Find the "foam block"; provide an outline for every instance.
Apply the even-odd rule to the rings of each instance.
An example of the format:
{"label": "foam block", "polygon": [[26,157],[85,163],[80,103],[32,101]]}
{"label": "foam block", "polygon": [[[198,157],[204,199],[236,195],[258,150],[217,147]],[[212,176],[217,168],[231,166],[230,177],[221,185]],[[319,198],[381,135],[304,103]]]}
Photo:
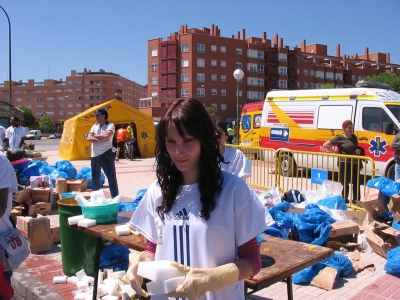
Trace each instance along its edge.
{"label": "foam block", "polygon": [[80,194],[78,194],[75,198],[75,199],[81,207],[82,206],[90,206],[91,204],[90,202],[85,199],[87,198],[85,198]]}
{"label": "foam block", "polygon": [[67,281],[67,276],[57,276],[53,277],[53,284],[66,283]]}
{"label": "foam block", "polygon": [[85,281],[78,281],[76,284],[77,288],[79,289],[83,289],[89,286],[87,282]]}
{"label": "foam block", "polygon": [[101,284],[99,284],[97,290],[97,295],[98,297],[102,297],[106,295],[107,295],[107,293],[105,285]]}
{"label": "foam block", "polygon": [[85,218],[84,217],[83,215],[79,215],[77,216],[69,217],[68,220],[68,224],[71,225],[76,225],[80,219],[81,220]]}
{"label": "foam block", "polygon": [[76,273],[76,276],[80,282],[82,280],[83,276],[87,276],[87,275],[84,269],[81,270]]}
{"label": "foam block", "polygon": [[185,278],[184,276],[180,276],[182,277],[177,277],[169,279],[164,282],[164,288],[165,294],[168,294],[174,291],[178,286],[182,284]]}
{"label": "foam block", "polygon": [[128,226],[126,225],[120,225],[115,227],[115,231],[118,236],[121,236],[130,235],[130,230]]}
{"label": "foam block", "polygon": [[109,281],[106,285],[105,287],[108,295],[113,295],[117,292],[118,288],[118,286],[116,282],[114,281]]}
{"label": "foam block", "polygon": [[79,293],[74,296],[74,300],[86,300],[86,293]]}
{"label": "foam block", "polygon": [[101,298],[103,300],[119,300],[119,298],[120,297],[116,296],[107,295]]}
{"label": "foam block", "polygon": [[126,275],[126,271],[118,271],[111,273],[109,278],[122,278]]}
{"label": "foam block", "polygon": [[139,262],[137,274],[154,282],[159,282],[176,277],[179,277],[183,275],[178,269],[171,266],[171,261],[163,260],[159,260],[161,261]]}
{"label": "foam block", "polygon": [[110,201],[110,204],[114,204],[119,203],[122,201],[123,197],[120,195],[117,196]]}
{"label": "foam block", "polygon": [[82,280],[90,284],[93,284],[94,282],[94,277],[84,275],[82,278]]}
{"label": "foam block", "polygon": [[163,295],[165,294],[165,290],[164,281],[159,281],[161,282],[150,282],[146,284],[148,293],[150,295]]}
{"label": "foam block", "polygon": [[107,279],[112,277],[111,276],[111,275],[114,271],[112,269],[108,269],[110,270],[107,270],[106,275],[107,273]]}
{"label": "foam block", "polygon": [[88,219],[83,219],[78,221],[78,225],[79,227],[83,227],[87,228],[92,227],[96,225],[96,220]]}
{"label": "foam block", "polygon": [[80,280],[75,276],[71,276],[73,277],[69,277],[67,278],[67,282],[72,284],[76,285],[76,283]]}
{"label": "foam block", "polygon": [[98,282],[99,286],[101,284],[103,284],[104,274],[104,272],[101,272],[99,269],[98,276]]}
{"label": "foam block", "polygon": [[[130,284],[126,284],[121,287],[121,290],[123,295],[126,294],[130,297],[134,296],[136,293],[133,289]],[[128,299],[130,299],[129,297]]]}

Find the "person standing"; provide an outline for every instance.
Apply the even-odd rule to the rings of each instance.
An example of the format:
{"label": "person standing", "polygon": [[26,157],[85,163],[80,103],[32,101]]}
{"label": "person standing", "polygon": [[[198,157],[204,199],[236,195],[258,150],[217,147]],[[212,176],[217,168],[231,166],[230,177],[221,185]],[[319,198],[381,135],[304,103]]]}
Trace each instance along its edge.
{"label": "person standing", "polygon": [[127,129],[132,139],[136,138],[135,137],[133,127],[134,129],[134,122],[131,121],[129,124],[129,127],[128,125]]}
{"label": "person standing", "polygon": [[10,120],[11,126],[6,130],[5,143],[8,149],[7,153],[7,157],[11,162],[22,159],[24,156],[24,143],[26,135],[25,129],[20,125],[20,121],[18,117],[13,116]]}
{"label": "person standing", "polygon": [[108,181],[111,194],[113,198],[119,195],[115,166],[115,156],[113,150],[112,141],[115,130],[114,124],[108,121],[108,113],[106,109],[100,108],[95,114],[96,118],[96,122],[92,127],[89,133],[84,136],[86,140],[92,143],[91,162],[93,187],[92,188],[93,191],[99,190],[101,185],[101,169],[103,169]]}
{"label": "person standing", "polygon": [[116,157],[116,161],[120,160],[119,159],[120,152],[124,150],[125,143],[127,140],[131,140],[132,138],[129,132],[126,128],[127,127],[126,124],[122,124],[120,129],[117,130],[116,138],[117,140],[117,146]]}
{"label": "person standing", "polygon": [[228,126],[227,131],[228,136],[227,141],[228,144],[233,144],[233,140],[235,135],[235,132],[233,128],[230,127],[232,126]]}
{"label": "person standing", "polygon": [[[4,233],[14,227],[10,220],[10,216],[12,207],[12,193],[17,192],[18,188],[17,180],[14,169],[10,162],[4,154],[5,153],[0,152],[0,234]],[[7,283],[11,283],[12,271],[4,271],[3,275]],[[5,288],[6,284],[0,284],[0,291],[3,287]],[[4,299],[0,295],[0,300]]]}
{"label": "person standing", "polygon": [[0,145],[3,150],[5,146],[5,145],[4,141],[6,133],[6,129],[2,126],[0,124]]}
{"label": "person standing", "polygon": [[[358,159],[346,158],[341,157],[339,160],[339,174],[341,183],[343,187],[342,195],[346,202],[349,203],[348,194],[349,196],[349,187],[352,183],[352,204],[356,204],[360,197],[359,182],[360,173],[362,166]],[[335,144],[339,150],[339,154],[352,155],[361,155],[363,150],[358,144],[357,136],[353,132],[353,124],[351,120],[347,120],[342,123],[343,133],[336,136],[323,144],[323,148],[333,153],[337,153],[333,147]]]}
{"label": "person standing", "polygon": [[398,133],[397,133],[391,145],[391,148],[395,150],[394,159],[396,163],[395,164],[395,181],[399,180],[400,178],[400,132]]}

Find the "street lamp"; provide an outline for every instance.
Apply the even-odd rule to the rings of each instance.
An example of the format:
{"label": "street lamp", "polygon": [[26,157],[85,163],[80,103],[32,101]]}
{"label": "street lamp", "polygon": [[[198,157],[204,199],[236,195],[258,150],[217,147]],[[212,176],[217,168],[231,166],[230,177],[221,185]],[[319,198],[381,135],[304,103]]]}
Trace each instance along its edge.
{"label": "street lamp", "polygon": [[2,9],[6,16],[8,21],[9,29],[9,90],[10,104],[12,104],[12,76],[11,59],[11,25],[9,17],[5,9],[0,5],[1,10]]}
{"label": "street lamp", "polygon": [[237,85],[236,96],[237,99],[236,104],[236,144],[239,144],[239,85],[240,79],[241,81],[244,76],[244,72],[240,69],[236,69],[233,73],[233,76],[236,80]]}

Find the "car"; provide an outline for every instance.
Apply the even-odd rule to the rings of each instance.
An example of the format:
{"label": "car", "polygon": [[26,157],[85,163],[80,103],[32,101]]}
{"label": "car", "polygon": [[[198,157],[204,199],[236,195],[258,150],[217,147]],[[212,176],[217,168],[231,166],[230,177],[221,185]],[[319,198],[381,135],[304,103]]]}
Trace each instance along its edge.
{"label": "car", "polygon": [[27,140],[40,140],[41,138],[41,131],[39,130],[30,130],[27,134],[25,138]]}
{"label": "car", "polygon": [[60,139],[61,137],[61,135],[59,134],[53,134],[49,136],[48,139]]}

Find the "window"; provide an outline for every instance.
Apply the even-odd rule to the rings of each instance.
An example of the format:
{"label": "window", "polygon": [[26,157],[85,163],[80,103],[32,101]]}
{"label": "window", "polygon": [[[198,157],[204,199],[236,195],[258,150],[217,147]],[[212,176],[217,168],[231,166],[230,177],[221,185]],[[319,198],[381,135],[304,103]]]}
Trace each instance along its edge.
{"label": "window", "polygon": [[89,100],[90,98],[90,96],[86,95],[84,97],[85,100]]}
{"label": "window", "polygon": [[225,89],[221,89],[221,93],[220,91],[221,96],[226,96],[226,90]]}
{"label": "window", "polygon": [[81,85],[81,81],[76,81],[76,85]]}
{"label": "window", "polygon": [[205,59],[199,58],[197,60],[197,67],[205,67]]}
{"label": "window", "polygon": [[76,89],[77,94],[78,93],[82,92],[82,90],[80,89]]}
{"label": "window", "polygon": [[76,100],[81,100],[81,98],[82,97],[78,96],[77,95]]}
{"label": "window", "polygon": [[203,73],[197,73],[197,82],[205,82],[205,74]]}
{"label": "window", "polygon": [[184,82],[189,82],[189,74],[185,73],[184,73],[182,74],[181,75],[181,81]]}
{"label": "window", "polygon": [[77,108],[81,108],[81,104],[76,104],[75,107]]}
{"label": "window", "polygon": [[316,71],[315,73],[315,77],[318,78],[324,78],[324,72],[322,71]]}
{"label": "window", "polygon": [[67,81],[67,85],[73,85],[73,82],[71,81]]}
{"label": "window", "polygon": [[287,81],[285,80],[279,80],[279,88],[287,88]]}
{"label": "window", "polygon": [[336,73],[336,80],[343,80],[343,74],[341,73]]}
{"label": "window", "polygon": [[257,58],[257,53],[258,51],[254,49],[248,49],[247,52],[247,57],[252,58]]}
{"label": "window", "polygon": [[25,106],[30,109],[33,107],[30,105]]}
{"label": "window", "polygon": [[217,89],[211,89],[211,95],[215,96],[216,94],[217,96]]}
{"label": "window", "polygon": [[247,80],[248,85],[255,86],[264,86],[264,79],[256,78],[252,77],[248,77]]}
{"label": "window", "polygon": [[226,75],[221,75],[221,80],[222,82],[226,82]]}
{"label": "window", "polygon": [[67,93],[72,93],[74,91],[71,89],[67,89]]}
{"label": "window", "polygon": [[350,105],[321,105],[319,108],[319,114],[317,126],[318,129],[342,129],[342,121],[348,119],[352,119],[352,115],[353,107]]}
{"label": "window", "polygon": [[279,53],[278,56],[279,61],[287,61],[287,54],[283,53]]}
{"label": "window", "polygon": [[333,79],[334,77],[332,76],[334,76],[333,72],[326,72],[325,74],[325,78],[328,79]]}
{"label": "window", "polygon": [[300,88],[300,82],[297,82],[297,88]]}
{"label": "window", "polygon": [[205,97],[205,89],[203,88],[197,88],[197,97]]}
{"label": "window", "polygon": [[362,76],[358,76],[358,80],[362,80]]}
{"label": "window", "polygon": [[322,84],[321,83],[317,83],[316,85],[316,89],[321,89],[322,88]]}
{"label": "window", "polygon": [[91,106],[89,104],[85,104],[84,107],[87,108]]}
{"label": "window", "polygon": [[73,104],[69,104],[68,103],[67,108],[73,108]]}
{"label": "window", "polygon": [[17,98],[17,100],[16,98],[17,102],[22,102],[22,98]]}
{"label": "window", "polygon": [[308,70],[306,69],[303,70],[303,75],[308,75]]}
{"label": "window", "polygon": [[226,53],[226,47],[225,46],[221,46],[221,51],[222,53]]}
{"label": "window", "polygon": [[215,45],[211,45],[211,50],[212,52],[216,52],[217,50],[217,46]]}
{"label": "window", "polygon": [[242,49],[238,48],[236,48],[236,54],[241,55],[242,55]]}
{"label": "window", "polygon": [[257,115],[254,115],[253,122],[253,128],[260,128],[261,126],[261,116],[263,115],[259,114],[255,114]]}
{"label": "window", "polygon": [[264,94],[263,92],[255,91],[248,91],[247,94],[247,98],[250,100],[263,100],[264,98]]}
{"label": "window", "polygon": [[63,104],[59,104],[59,108],[64,108],[64,105]]}
{"label": "window", "polygon": [[43,105],[38,105],[35,107],[39,108],[43,108]]}
{"label": "window", "polygon": [[287,68],[285,67],[279,67],[279,74],[286,75],[287,73]]}
{"label": "window", "polygon": [[314,76],[314,70],[310,70],[310,76]]}
{"label": "window", "polygon": [[310,88],[314,89],[314,83],[310,83]]}
{"label": "window", "polygon": [[197,46],[197,52],[199,52],[204,53],[205,51],[205,45],[203,44],[198,43]]}
{"label": "window", "polygon": [[211,77],[212,82],[213,81],[217,81],[217,75],[216,74],[212,74]]}
{"label": "window", "polygon": [[297,56],[297,62],[300,62],[300,56]]}
{"label": "window", "polygon": [[47,99],[46,97],[47,101],[54,101],[54,97],[47,97]]}
{"label": "window", "polygon": [[189,92],[188,88],[182,88],[181,91],[181,97],[188,97],[189,96]]}
{"label": "window", "polygon": [[306,82],[304,82],[304,88],[308,88],[308,83]]}
{"label": "window", "polygon": [[151,57],[157,57],[158,55],[158,50],[156,49],[151,49]]}
{"label": "window", "polygon": [[385,132],[385,129],[388,124],[392,124],[394,123],[390,116],[381,108],[371,107],[365,107],[364,109],[363,107],[362,117],[362,121],[363,129],[366,130],[376,132],[381,132],[379,133]]}
{"label": "window", "polygon": [[39,97],[36,97],[36,101],[39,102],[43,101],[43,98]]}
{"label": "window", "polygon": [[151,71],[157,71],[158,69],[158,64],[156,63],[151,63]]}
{"label": "window", "polygon": [[352,82],[353,81],[354,81],[356,77],[354,76],[356,75],[351,75]]}
{"label": "window", "polygon": [[156,91],[151,91],[151,97],[157,97],[158,96],[158,92]]}
{"label": "window", "polygon": [[181,51],[182,53],[186,53],[189,52],[189,48],[188,44],[182,44],[181,47]]}
{"label": "window", "polygon": [[221,67],[226,67],[226,61],[221,61]]}
{"label": "window", "polygon": [[242,63],[240,62],[236,62],[236,68],[238,69],[242,69]]}
{"label": "window", "polygon": [[27,102],[31,102],[31,98],[27,98]]}
{"label": "window", "polygon": [[221,104],[221,110],[226,110],[226,104]]}
{"label": "window", "polygon": [[260,73],[264,73],[264,65],[260,65],[251,63],[248,63],[248,71],[258,72]]}
{"label": "window", "polygon": [[189,67],[189,59],[182,59],[181,62],[181,66],[182,68]]}
{"label": "window", "polygon": [[296,71],[298,76],[300,73],[300,69],[297,69]]}
{"label": "window", "polygon": [[257,58],[259,59],[263,59],[264,57],[264,53],[260,51],[257,51]]}
{"label": "window", "polygon": [[73,115],[73,112],[70,111],[66,113],[69,115]]}
{"label": "window", "polygon": [[65,115],[64,114],[64,111],[59,111],[58,115],[59,114],[61,116]]}
{"label": "window", "polygon": [[151,85],[157,85],[158,83],[158,77],[151,77]]}
{"label": "window", "polygon": [[85,87],[84,92],[89,92],[89,90],[90,89],[86,88]]}
{"label": "window", "polygon": [[211,60],[211,66],[217,66],[217,60]]}

